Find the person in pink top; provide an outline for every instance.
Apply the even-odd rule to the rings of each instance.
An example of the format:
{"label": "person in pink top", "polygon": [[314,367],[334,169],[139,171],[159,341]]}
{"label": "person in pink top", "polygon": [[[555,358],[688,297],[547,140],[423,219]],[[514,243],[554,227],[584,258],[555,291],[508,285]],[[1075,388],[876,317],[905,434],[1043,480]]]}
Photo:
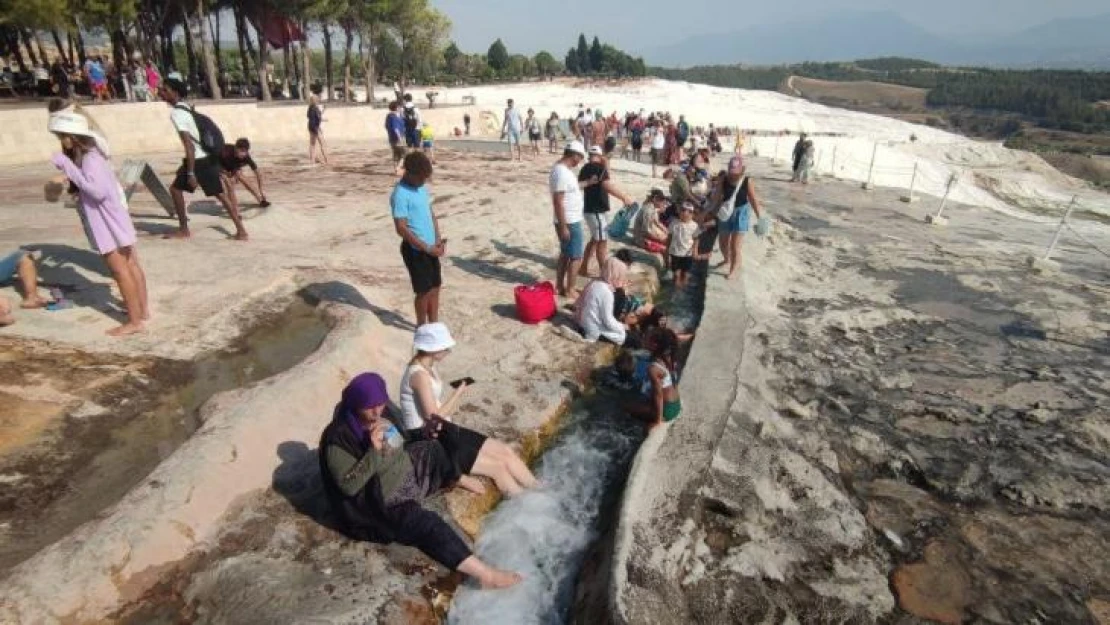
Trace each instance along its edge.
{"label": "person in pink top", "polygon": [[156,66],[153,61],[148,59],[145,65],[146,80],[151,94],[157,94],[161,81],[161,76]]}
{"label": "person in pink top", "polygon": [[128,322],[106,332],[112,337],[137,333],[144,329],[144,321],[149,317],[145,276],[135,250],[136,232],[131,220],[122,189],[105,154],[108,150],[104,138],[91,129],[88,118],[72,109],[63,109],[50,115],[47,129],[59,138],[62,149],[51,158],[51,162],[62,171],[78,190],[80,215],[91,247],[103,257],[120,289],[128,315]]}

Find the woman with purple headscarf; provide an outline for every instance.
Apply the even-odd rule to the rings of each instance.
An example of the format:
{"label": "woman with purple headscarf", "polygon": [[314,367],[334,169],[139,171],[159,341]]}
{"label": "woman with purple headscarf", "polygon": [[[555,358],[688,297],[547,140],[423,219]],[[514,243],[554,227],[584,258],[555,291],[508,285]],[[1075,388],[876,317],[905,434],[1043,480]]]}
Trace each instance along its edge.
{"label": "woman with purple headscarf", "polygon": [[518,574],[493,568],[478,559],[453,529],[437,514],[422,507],[422,500],[459,481],[458,469],[437,440],[405,441],[387,416],[389,397],[384,380],[377,373],[362,373],[348,384],[320,441],[319,458],[326,495],[352,538],[380,543],[395,542],[416,547],[447,568],[475,577],[483,588],[502,588],[514,585],[522,579]]}

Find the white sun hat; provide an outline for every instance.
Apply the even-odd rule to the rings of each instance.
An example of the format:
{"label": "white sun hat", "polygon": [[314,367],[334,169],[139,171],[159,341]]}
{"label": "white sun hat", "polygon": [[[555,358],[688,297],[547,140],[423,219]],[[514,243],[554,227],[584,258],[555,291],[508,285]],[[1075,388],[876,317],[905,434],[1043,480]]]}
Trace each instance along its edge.
{"label": "white sun hat", "polygon": [[91,137],[95,136],[86,117],[68,108],[51,114],[48,121],[48,130],[53,133],[59,133],[82,136]]}
{"label": "white sun hat", "polygon": [[64,109],[55,112],[50,115],[48,121],[48,132],[59,133],[93,138],[99,151],[107,158],[111,156],[110,144],[102,134],[91,128],[89,120],[86,116],[75,111],[72,105]]}
{"label": "white sun hat", "polygon": [[583,145],[580,141],[575,140],[568,143],[565,148],[565,151],[569,151],[574,152],[582,156],[586,156],[586,151]]}
{"label": "white sun hat", "polygon": [[445,324],[440,322],[435,322],[422,325],[416,329],[414,340],[414,350],[431,353],[444,351],[455,347],[456,343]]}

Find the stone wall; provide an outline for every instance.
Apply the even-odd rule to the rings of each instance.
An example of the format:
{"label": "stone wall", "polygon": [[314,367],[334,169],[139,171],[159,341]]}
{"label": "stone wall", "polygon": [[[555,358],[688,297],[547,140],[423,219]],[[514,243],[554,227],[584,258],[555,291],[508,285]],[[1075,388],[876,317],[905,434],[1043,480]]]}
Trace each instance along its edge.
{"label": "stone wall", "polygon": [[[148,103],[122,103],[85,107],[87,111],[101,128],[111,144],[113,155],[119,157],[180,150],[180,142],[170,123],[168,106],[160,102]],[[210,117],[219,125],[228,143],[243,135],[257,145],[303,141],[307,145],[307,106],[303,104],[201,103],[197,109]],[[58,141],[46,130],[48,113],[45,104],[40,108],[27,108],[0,111],[0,165],[14,165],[46,161],[58,148]],[[334,105],[325,107],[323,130],[325,140],[342,141],[365,140],[376,145],[385,140],[384,119],[387,110],[362,106]],[[463,115],[468,112],[473,120],[472,132],[482,133],[482,113],[478,107],[452,107],[421,110],[422,117],[435,129],[437,137],[445,138],[457,127],[462,128]]]}

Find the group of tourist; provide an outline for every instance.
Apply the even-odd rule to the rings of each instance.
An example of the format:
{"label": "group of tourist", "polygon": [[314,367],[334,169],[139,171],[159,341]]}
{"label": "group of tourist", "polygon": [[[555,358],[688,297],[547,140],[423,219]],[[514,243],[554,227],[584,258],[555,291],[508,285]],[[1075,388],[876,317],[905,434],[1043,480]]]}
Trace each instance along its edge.
{"label": "group of tourist", "polygon": [[[535,478],[512,447],[454,422],[453,416],[473,379],[452,381],[450,397],[437,369],[456,343],[440,318],[441,261],[447,246],[427,188],[434,169],[424,123],[410,97],[392,103],[385,123],[400,177],[390,197],[391,212],[414,296],[414,355],[401,376],[398,411],[393,410],[383,377],[371,371],[355,377],[346,387],[320,440],[319,457],[327,494],[351,537],[416,546],[443,565],[475,577],[484,588],[502,588],[520,581],[518,574],[495,569],[479,559],[441,517],[423,507],[424,499],[451,486],[480,494],[485,488],[476,476],[488,477],[509,497],[538,486]],[[612,387],[628,391],[627,412],[652,427],[674,420],[682,411],[678,382],[681,336],[669,327],[666,314],[632,292],[628,277],[633,258],[628,249],[609,255],[610,195],[630,207],[634,200],[616,185],[608,160],[615,147],[612,137],[591,131],[608,125],[598,112],[593,121],[577,124],[579,138],[567,143],[549,178],[554,226],[559,246],[556,277],[558,294],[572,301],[578,340],[609,342],[621,348],[611,377]],[[736,155],[723,172],[709,173],[712,148],[694,141],[688,153],[684,147],[691,131],[683,117],[630,115],[626,124],[630,129],[649,128],[663,141],[654,158],[672,181],[671,197],[653,188],[633,227],[637,243],[649,252],[662,253],[679,289],[685,287],[695,259],[709,258],[717,235],[730,277],[738,270],[741,238],[761,209],[751,180],[745,177],[743,160]],[[60,100],[52,104],[48,129],[59,138],[60,150],[51,160],[72,186],[90,245],[102,256],[122,294],[129,319],[109,334],[122,335],[141,331],[150,314],[145,276],[135,247],[136,236],[123,193],[109,162],[110,147],[89,116],[76,105]],[[248,239],[233,191],[238,181],[265,204],[261,178],[245,137],[216,151],[207,142],[209,121],[186,102],[187,87],[173,74],[161,82],[158,95],[171,108],[170,121],[183,147],[183,160],[171,187],[179,229],[172,237],[190,236],[184,195],[198,190],[222,202],[236,228],[235,239]],[[522,159],[520,143],[525,132],[536,154],[545,131],[531,110],[523,118],[509,99],[504,128],[513,158]],[[33,261],[24,253],[5,257],[0,270],[19,275],[26,294],[23,306],[31,309],[48,303],[38,296]],[[308,113],[310,136],[318,140],[324,115],[314,99]],[[247,166],[256,172],[254,188],[240,173]],[[598,275],[590,277],[591,257],[597,259]],[[10,321],[10,310],[0,310],[0,324]],[[580,292],[577,287],[579,277],[589,280]]]}

